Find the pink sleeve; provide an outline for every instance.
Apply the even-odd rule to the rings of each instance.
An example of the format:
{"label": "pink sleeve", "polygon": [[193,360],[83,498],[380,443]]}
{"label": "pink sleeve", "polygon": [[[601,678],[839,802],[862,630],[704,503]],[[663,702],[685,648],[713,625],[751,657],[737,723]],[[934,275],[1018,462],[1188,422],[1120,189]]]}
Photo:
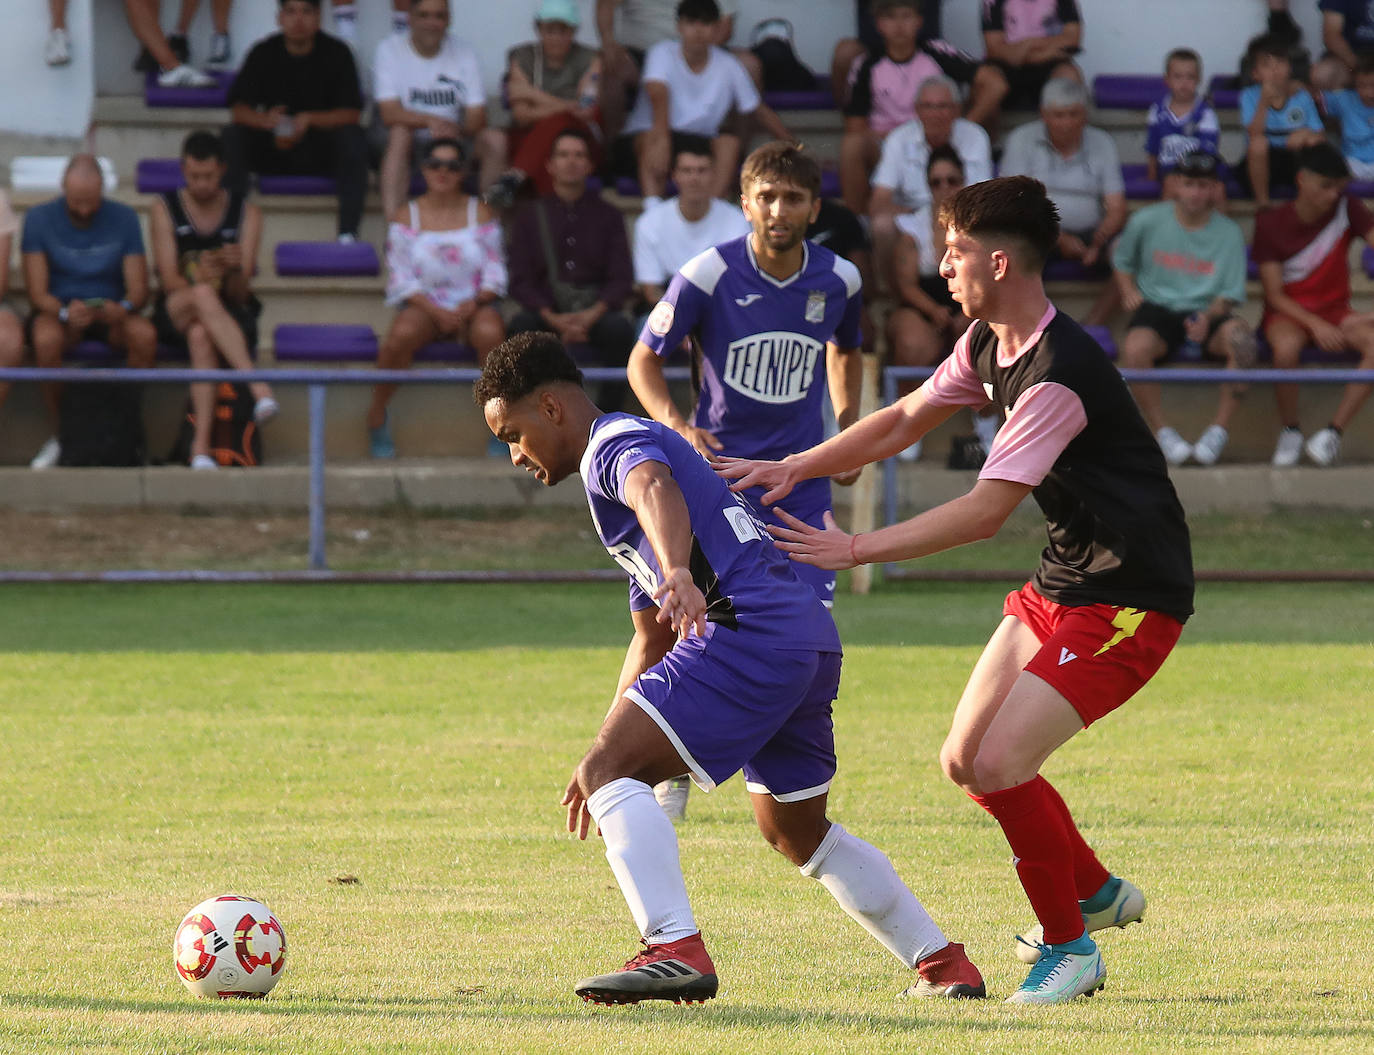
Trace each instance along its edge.
{"label": "pink sleeve", "polygon": [[953,406],[966,405],[980,407],[991,402],[972,363],[969,348],[969,329],[959,339],[953,351],[924,383],[920,390],[926,402],[935,406]]}
{"label": "pink sleeve", "polygon": [[997,434],[979,478],[1005,480],[1038,487],[1072,439],[1086,426],[1087,418],[1080,398],[1071,388],[1052,382],[1041,382],[1023,392]]}

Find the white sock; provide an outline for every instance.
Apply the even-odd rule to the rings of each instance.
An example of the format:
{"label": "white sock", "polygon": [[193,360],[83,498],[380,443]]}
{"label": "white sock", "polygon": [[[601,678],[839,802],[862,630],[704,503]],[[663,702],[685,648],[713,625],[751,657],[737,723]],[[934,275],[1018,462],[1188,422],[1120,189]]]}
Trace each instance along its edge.
{"label": "white sock", "polygon": [[587,801],[588,810],[602,832],[607,857],[637,926],[644,938],[652,944],[670,943],[698,932],[692,914],[681,869],[676,836],[671,823],[657,802],[649,784],[629,778],[619,778],[598,789]]}
{"label": "white sock", "polygon": [[832,895],[842,908],[909,968],[950,943],[909,888],[904,884],[883,852],[846,832],[839,824],[833,823],[810,860],[800,868],[803,875],[817,879]]}

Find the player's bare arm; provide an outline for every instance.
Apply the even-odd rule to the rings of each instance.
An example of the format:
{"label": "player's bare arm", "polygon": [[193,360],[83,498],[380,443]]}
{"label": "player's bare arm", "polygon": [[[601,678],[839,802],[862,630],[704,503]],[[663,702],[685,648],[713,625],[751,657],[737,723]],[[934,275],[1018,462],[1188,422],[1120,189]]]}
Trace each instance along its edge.
{"label": "player's bare arm", "polygon": [[623,489],[625,502],[634,512],[657,558],[663,579],[652,594],[659,606],[657,622],[670,628],[681,638],[706,632],[706,600],[694,583],[689,569],[692,541],[690,519],[686,503],[668,467],[661,462],[649,461],[636,466],[625,478]]}
{"label": "player's bare arm", "polygon": [[627,374],[631,387],[641,404],[653,419],[671,428],[690,442],[705,458],[710,456],[724,447],[712,432],[690,425],[680,412],[672,398],[664,373],[663,361],[643,341],[637,341],[631,353],[627,366]]}
{"label": "player's bare arm", "polygon": [[[863,363],[860,348],[841,348],[833,341],[826,344],[827,383],[838,426],[842,432],[858,420],[863,377]],[[857,480],[862,470],[856,469],[831,476],[833,483],[843,486],[850,486]]]}
{"label": "player's bare arm", "polygon": [[731,482],[731,490],[738,492],[754,487],[765,487],[761,501],[771,505],[784,498],[799,481],[822,476],[834,476],[889,457],[915,442],[955,413],[957,406],[937,406],[927,403],[919,388],[891,405],[875,412],[821,444],[777,462],[719,457],[712,459],[718,473]]}
{"label": "player's bare arm", "polygon": [[913,559],[993,536],[1033,486],[1004,480],[979,480],[969,493],[908,520],[874,531],[852,536],[840,529],[827,513],[824,530],[812,527],[780,510],[780,516],[789,524],[788,528],[769,527],[778,544],[792,559],[833,570],[841,570],[863,564]]}

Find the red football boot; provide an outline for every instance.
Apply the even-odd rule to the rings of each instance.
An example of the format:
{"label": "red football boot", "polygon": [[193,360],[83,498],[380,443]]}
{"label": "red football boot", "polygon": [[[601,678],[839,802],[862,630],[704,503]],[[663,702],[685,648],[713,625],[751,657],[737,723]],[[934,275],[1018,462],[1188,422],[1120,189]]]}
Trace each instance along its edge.
{"label": "red football boot", "polygon": [[984,982],[979,970],[967,959],[962,944],[952,943],[921,961],[915,966],[920,980],[899,995],[904,998],[918,998],[937,997],[961,999],[977,999],[986,997]]}
{"label": "red football boot", "polygon": [[585,979],[577,984],[575,992],[586,1001],[606,1005],[632,1004],[645,1000],[666,1000],[678,1003],[702,1002],[716,996],[718,984],[714,966],[699,933],[674,942],[648,945],[618,971]]}

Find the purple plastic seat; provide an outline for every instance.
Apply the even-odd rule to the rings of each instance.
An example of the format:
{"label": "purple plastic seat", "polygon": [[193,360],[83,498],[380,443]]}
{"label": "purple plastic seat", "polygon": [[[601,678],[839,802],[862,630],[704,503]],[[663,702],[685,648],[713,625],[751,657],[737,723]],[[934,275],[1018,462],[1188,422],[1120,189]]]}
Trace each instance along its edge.
{"label": "purple plastic seat", "polygon": [[[84,363],[104,365],[121,364],[126,361],[126,354],[122,351],[117,351],[106,342],[91,340],[82,340],[67,352],[64,358],[68,363]],[[158,343],[155,359],[160,362],[186,361],[189,357],[185,346],[171,345]]]}
{"label": "purple plastic seat", "polygon": [[1096,341],[1103,349],[1109,359],[1115,360],[1117,356],[1117,347],[1108,327],[1099,325],[1088,325],[1083,327],[1084,331]]}
{"label": "purple plastic seat", "polygon": [[[1354,350],[1348,350],[1334,353],[1326,351],[1315,345],[1307,345],[1300,351],[1300,363],[1304,365],[1347,366],[1358,363],[1360,357]],[[1261,331],[1257,336],[1257,361],[1261,363],[1272,364],[1272,350]]]}
{"label": "purple plastic seat", "polygon": [[416,352],[415,361],[420,362],[467,363],[475,364],[477,359],[476,350],[468,345],[455,342],[435,342],[422,347]]}
{"label": "purple plastic seat", "polygon": [[1126,198],[1132,200],[1159,200],[1162,186],[1159,181],[1150,179],[1147,174],[1148,170],[1146,164],[1123,164],[1122,173]]}
{"label": "purple plastic seat", "polygon": [[276,360],[284,362],[329,362],[334,361],[375,362],[378,352],[378,340],[371,327],[364,325],[338,324],[280,324],[274,330],[274,352]]}
{"label": "purple plastic seat", "polygon": [[218,108],[227,106],[228,93],[236,74],[231,71],[206,71],[215,81],[214,86],[203,88],[179,87],[162,87],[158,85],[156,72],[147,73],[145,83],[145,103],[150,107]]}
{"label": "purple plastic seat", "polygon": [[181,188],[184,184],[179,158],[153,158],[140,160],[136,166],[135,182],[138,192],[148,194],[159,194]]}
{"label": "purple plastic seat", "polygon": [[1163,78],[1158,74],[1141,75],[1098,75],[1093,82],[1093,96],[1096,107],[1103,109],[1147,109],[1161,98],[1165,89]]}
{"label": "purple plastic seat", "polygon": [[774,110],[830,110],[835,108],[836,101],[832,92],[829,78],[817,77],[815,87],[807,90],[791,91],[763,92],[763,101]]}
{"label": "purple plastic seat", "polygon": [[1215,108],[1237,108],[1240,91],[1235,75],[1220,74],[1213,77],[1209,85],[1208,93]]}
{"label": "purple plastic seat", "polygon": [[313,175],[273,175],[261,174],[258,180],[259,193],[302,196],[309,195],[337,195],[337,183],[333,178]]}
{"label": "purple plastic seat", "polygon": [[371,244],[364,242],[343,243],[335,242],[294,241],[277,243],[274,256],[276,273],[282,276],[374,276],[380,273],[380,264],[377,252]]}

